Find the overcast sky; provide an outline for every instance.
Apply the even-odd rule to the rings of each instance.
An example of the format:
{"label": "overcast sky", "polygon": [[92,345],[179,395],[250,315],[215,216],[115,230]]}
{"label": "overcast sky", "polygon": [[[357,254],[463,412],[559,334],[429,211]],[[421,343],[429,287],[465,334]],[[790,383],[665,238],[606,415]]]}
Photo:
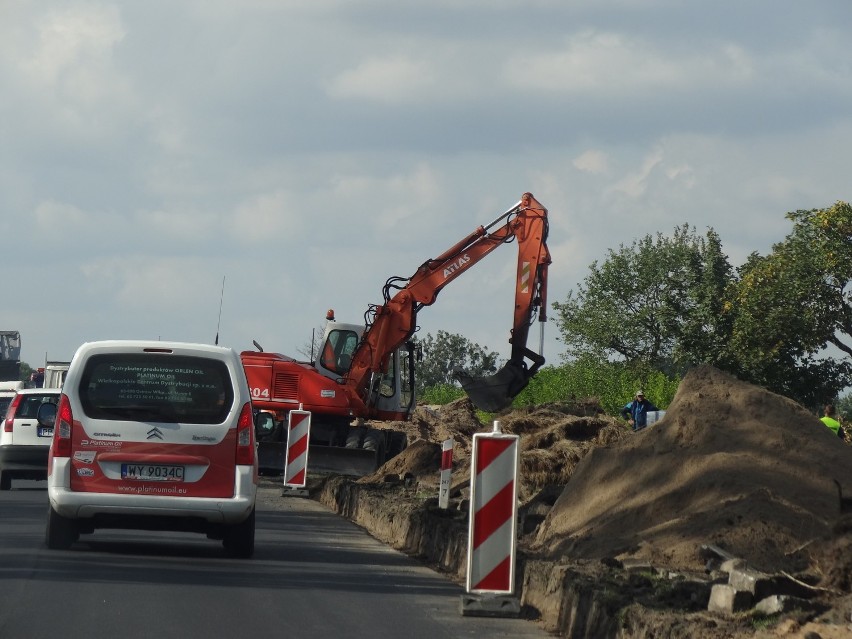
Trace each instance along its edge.
{"label": "overcast sky", "polygon": [[[550,301],[561,301],[584,281],[591,262],[649,233],[669,234],[682,223],[715,229],[735,267],[752,251],[766,253],[792,229],[784,213],[852,200],[852,18],[850,1],[500,0],[84,0],[0,0],[0,215],[3,231],[1,330],[20,330],[23,360],[36,367],[48,359],[69,359],[81,342],[109,338],[154,338],[214,342],[245,350],[256,340],[266,349],[296,356],[332,307],[341,321],[361,322],[368,304],[382,302],[381,287],[389,276],[407,276],[480,225],[489,223],[530,191],[550,210]],[[451,285],[419,317],[422,335],[445,329],[507,356],[517,252],[512,245],[500,248]],[[556,323],[547,323],[545,358],[559,363]]]}

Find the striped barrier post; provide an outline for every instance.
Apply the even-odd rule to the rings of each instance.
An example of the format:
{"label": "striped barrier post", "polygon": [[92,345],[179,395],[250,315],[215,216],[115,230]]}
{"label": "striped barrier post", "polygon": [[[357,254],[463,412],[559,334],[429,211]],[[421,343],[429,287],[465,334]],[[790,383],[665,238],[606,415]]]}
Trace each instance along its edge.
{"label": "striped barrier post", "polygon": [[439,508],[443,509],[447,509],[449,504],[449,496],[451,483],[451,479],[453,455],[453,448],[454,440],[451,438],[446,440],[442,444],[442,452],[440,478],[439,499]]}
{"label": "striped barrier post", "polygon": [[516,617],[520,612],[519,602],[512,596],[514,592],[517,515],[517,482],[519,462],[519,436],[501,433],[499,422],[495,420],[492,433],[478,433],[473,435],[472,470],[466,589],[468,594],[462,597],[462,614]]}
{"label": "striped barrier post", "polygon": [[308,447],[310,432],[311,412],[300,409],[298,410],[290,410],[288,416],[288,431],[286,457],[284,472],[284,485],[293,488],[303,488],[307,481]]}

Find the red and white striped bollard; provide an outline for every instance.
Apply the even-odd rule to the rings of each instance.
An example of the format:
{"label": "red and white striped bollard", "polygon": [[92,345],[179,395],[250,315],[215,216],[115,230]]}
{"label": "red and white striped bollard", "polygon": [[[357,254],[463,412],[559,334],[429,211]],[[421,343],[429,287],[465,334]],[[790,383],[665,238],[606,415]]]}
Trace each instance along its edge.
{"label": "red and white striped bollard", "polygon": [[439,508],[443,509],[447,509],[449,504],[449,497],[451,482],[454,440],[451,438],[442,442],[442,452],[440,478],[439,497]]}
{"label": "red and white striped bollard", "polygon": [[300,405],[300,409],[288,411],[288,431],[286,455],[284,474],[284,485],[293,488],[302,488],[307,484],[308,447],[310,432],[311,412],[302,410]]}
{"label": "red and white striped bollard", "polygon": [[499,422],[495,420],[492,433],[475,433],[473,440],[471,493],[466,585],[468,593],[491,594],[513,594],[514,590],[517,514],[517,482],[519,462],[519,436],[501,433]]}

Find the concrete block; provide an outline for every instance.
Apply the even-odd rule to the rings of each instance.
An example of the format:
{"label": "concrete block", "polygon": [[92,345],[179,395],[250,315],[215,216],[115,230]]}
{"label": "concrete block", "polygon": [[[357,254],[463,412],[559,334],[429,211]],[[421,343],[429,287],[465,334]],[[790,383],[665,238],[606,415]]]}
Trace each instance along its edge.
{"label": "concrete block", "polygon": [[707,610],[711,612],[715,612],[727,615],[749,609],[752,604],[753,598],[750,592],[738,590],[729,584],[714,584],[711,589]]}
{"label": "concrete block", "polygon": [[753,570],[745,569],[734,569],[729,574],[729,584],[739,591],[746,591],[754,595],[759,588],[769,579],[768,575]]}
{"label": "concrete block", "polygon": [[729,573],[733,572],[735,570],[741,570],[746,568],[747,564],[744,560],[735,558],[735,559],[723,560],[719,566],[719,570]]}
{"label": "concrete block", "polygon": [[310,496],[308,490],[304,488],[300,488],[285,486],[282,490],[281,497],[297,497],[306,498]]}
{"label": "concrete block", "polygon": [[468,594],[461,595],[460,611],[463,616],[496,617],[509,617],[516,618],[520,616],[520,600],[516,597],[509,595],[479,594]]}
{"label": "concrete block", "polygon": [[800,598],[787,595],[772,595],[759,601],[755,607],[755,611],[768,615],[791,612],[793,610],[810,610],[813,606],[809,601]]}

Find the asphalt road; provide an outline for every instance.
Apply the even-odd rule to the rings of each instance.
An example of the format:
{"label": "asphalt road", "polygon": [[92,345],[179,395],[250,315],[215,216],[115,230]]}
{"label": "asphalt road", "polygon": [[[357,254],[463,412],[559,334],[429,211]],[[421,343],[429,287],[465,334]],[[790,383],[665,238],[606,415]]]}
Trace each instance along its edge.
{"label": "asphalt road", "polygon": [[366,638],[435,639],[465,637],[530,639],[550,636],[532,622],[519,619],[471,617],[460,614],[461,587],[375,540],[353,524],[311,500],[280,496],[280,488],[263,487],[259,498],[255,557],[247,561],[225,557],[220,543],[200,535],[106,530],[83,536],[69,551],[49,551],[43,542],[47,503],[45,482],[14,481],[12,490],[0,492],[0,636],[4,639],[142,637],[194,639],[233,636],[242,638],[283,637],[298,639]]}

